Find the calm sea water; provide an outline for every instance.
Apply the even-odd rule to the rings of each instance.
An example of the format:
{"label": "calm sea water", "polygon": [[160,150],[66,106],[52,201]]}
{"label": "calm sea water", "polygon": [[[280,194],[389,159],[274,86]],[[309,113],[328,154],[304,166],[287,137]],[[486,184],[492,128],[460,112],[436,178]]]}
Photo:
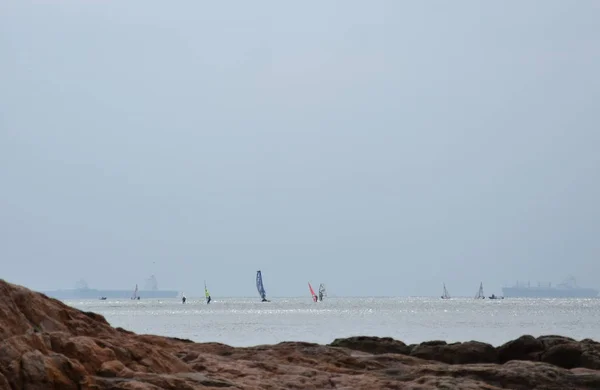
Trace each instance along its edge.
{"label": "calm sea water", "polygon": [[450,341],[478,340],[497,345],[524,334],[540,335],[547,334],[558,334],[577,338],[592,338],[600,341],[600,299],[528,299],[476,300],[467,298],[446,300],[431,298],[330,298],[315,304],[308,298],[275,298],[269,303],[259,302],[257,298],[216,298],[208,305],[201,299],[189,299],[185,305],[176,299],[103,301],[97,300],[66,301],[66,303],[77,308],[102,314],[113,325],[139,333],[153,334],[191,339],[200,342],[219,342],[235,346],[248,346],[286,341],[301,341],[328,343],[336,338],[356,335],[389,336],[410,343],[439,339]]}

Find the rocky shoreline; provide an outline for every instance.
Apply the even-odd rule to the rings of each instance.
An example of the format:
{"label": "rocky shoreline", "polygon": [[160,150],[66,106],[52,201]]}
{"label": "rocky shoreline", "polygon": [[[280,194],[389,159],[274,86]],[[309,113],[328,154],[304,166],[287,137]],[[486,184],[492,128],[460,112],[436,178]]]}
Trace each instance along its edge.
{"label": "rocky shoreline", "polygon": [[188,340],[147,335],[138,335],[123,329],[111,327],[103,317],[94,313],[80,311],[39,293],[0,280],[0,389],[44,390],[49,389],[130,389],[134,390],[181,389],[485,389],[600,389],[600,343],[587,339],[579,341],[560,336],[523,336],[498,347],[475,341],[449,344],[441,340],[411,345],[390,338],[360,337],[337,339],[328,345],[292,342],[246,348],[236,348],[216,343],[195,343]]}

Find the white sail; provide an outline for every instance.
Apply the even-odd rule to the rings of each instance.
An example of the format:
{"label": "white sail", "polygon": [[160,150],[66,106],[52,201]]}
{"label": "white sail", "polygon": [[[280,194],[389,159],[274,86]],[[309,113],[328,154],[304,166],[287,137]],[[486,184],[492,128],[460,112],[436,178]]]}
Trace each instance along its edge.
{"label": "white sail", "polygon": [[450,299],[450,296],[444,283],[443,288],[443,295],[440,297],[443,299]]}
{"label": "white sail", "polygon": [[319,287],[318,293],[318,297],[319,301],[322,301],[325,296],[327,295],[325,286],[322,282]]}
{"label": "white sail", "polygon": [[475,299],[485,299],[485,297],[483,289],[482,283],[481,281],[480,286],[477,295],[476,294]]}

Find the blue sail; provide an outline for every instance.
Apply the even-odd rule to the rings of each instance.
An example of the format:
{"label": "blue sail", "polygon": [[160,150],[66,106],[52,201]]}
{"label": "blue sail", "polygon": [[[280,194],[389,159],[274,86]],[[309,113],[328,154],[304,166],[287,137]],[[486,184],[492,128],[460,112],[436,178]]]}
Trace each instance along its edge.
{"label": "blue sail", "polygon": [[256,285],[258,292],[261,297],[263,301],[266,300],[266,292],[263,285],[262,276],[260,269],[259,271],[257,271],[256,281]]}

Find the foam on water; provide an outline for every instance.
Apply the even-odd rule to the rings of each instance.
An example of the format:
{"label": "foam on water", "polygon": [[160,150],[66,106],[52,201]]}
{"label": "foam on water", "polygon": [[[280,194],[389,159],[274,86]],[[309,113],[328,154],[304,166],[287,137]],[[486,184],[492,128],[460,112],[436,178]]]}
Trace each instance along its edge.
{"label": "foam on water", "polygon": [[272,302],[264,303],[255,298],[231,298],[213,299],[210,305],[206,305],[204,299],[189,299],[184,305],[178,299],[126,300],[118,301],[82,300],[65,302],[77,308],[102,314],[114,326],[141,333],[187,338],[200,342],[219,342],[235,346],[247,346],[288,341],[302,341],[328,343],[336,338],[357,335],[390,336],[411,343],[437,339],[452,341],[479,340],[497,345],[524,334],[558,334],[577,338],[592,338],[600,341],[600,299],[526,299],[476,300],[467,298],[446,300],[431,298],[330,298],[316,304],[309,298],[273,298]]}

